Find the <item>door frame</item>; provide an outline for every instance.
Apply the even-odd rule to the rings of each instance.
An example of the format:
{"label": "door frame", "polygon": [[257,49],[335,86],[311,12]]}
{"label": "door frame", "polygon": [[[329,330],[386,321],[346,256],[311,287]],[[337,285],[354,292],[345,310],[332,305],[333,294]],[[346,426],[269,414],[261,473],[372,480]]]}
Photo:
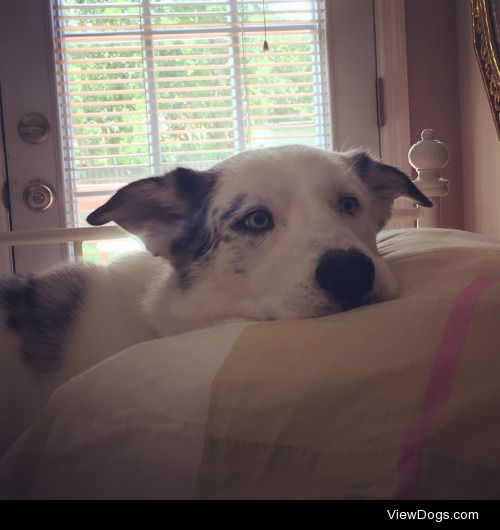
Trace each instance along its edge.
{"label": "door frame", "polygon": [[[5,158],[3,135],[3,115],[2,110],[1,91],[0,93],[0,232],[7,232],[11,231],[9,212],[4,203],[4,194],[7,194],[7,184]],[[12,252],[10,248],[5,246],[0,246],[0,274],[7,274],[13,272]]]}

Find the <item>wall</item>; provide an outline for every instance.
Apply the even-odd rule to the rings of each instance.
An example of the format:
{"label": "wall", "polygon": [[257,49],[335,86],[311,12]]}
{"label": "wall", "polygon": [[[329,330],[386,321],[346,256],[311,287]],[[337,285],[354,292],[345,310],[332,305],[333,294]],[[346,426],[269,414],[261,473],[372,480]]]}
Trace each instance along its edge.
{"label": "wall", "polygon": [[451,153],[451,160],[442,175],[450,180],[450,194],[442,202],[442,225],[446,227],[459,228],[486,234],[500,239],[500,147],[472,42],[471,0],[405,0],[411,140],[417,140],[422,129],[430,127],[435,129],[439,137],[447,143]]}
{"label": "wall", "polygon": [[419,140],[421,131],[426,128],[435,129],[438,138],[447,144],[451,154],[450,161],[441,174],[450,181],[450,194],[442,200],[441,226],[460,229],[464,227],[462,183],[462,169],[458,82],[458,74],[456,48],[457,44],[456,9],[456,0],[405,0],[410,122],[411,143]]}
{"label": "wall", "polygon": [[465,229],[486,234],[500,239],[500,146],[479,68],[472,44],[472,26],[469,0],[457,0],[457,51],[459,76],[463,177],[464,203],[464,225]]}

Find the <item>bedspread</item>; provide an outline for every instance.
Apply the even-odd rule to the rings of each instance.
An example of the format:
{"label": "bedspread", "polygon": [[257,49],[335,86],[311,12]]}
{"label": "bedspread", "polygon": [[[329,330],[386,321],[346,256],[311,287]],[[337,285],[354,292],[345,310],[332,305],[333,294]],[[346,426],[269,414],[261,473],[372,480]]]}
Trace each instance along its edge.
{"label": "bedspread", "polygon": [[380,250],[389,260],[401,285],[400,298],[319,319],[226,325],[137,345],[110,358],[58,388],[37,421],[0,461],[0,495],[9,498],[435,498],[500,498],[500,243],[472,234],[448,230],[389,230],[380,237]]}

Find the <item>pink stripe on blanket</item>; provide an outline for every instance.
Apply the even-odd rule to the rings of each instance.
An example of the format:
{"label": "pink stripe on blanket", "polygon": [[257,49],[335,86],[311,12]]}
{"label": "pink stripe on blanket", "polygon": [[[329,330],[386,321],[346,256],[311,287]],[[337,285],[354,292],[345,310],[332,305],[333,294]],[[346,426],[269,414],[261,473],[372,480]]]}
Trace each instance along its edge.
{"label": "pink stripe on blanket", "polygon": [[446,403],[449,399],[455,372],[475,308],[484,291],[493,284],[500,281],[500,276],[479,276],[466,287],[457,297],[451,309],[432,367],[422,410],[410,426],[403,440],[400,450],[398,491],[396,497],[400,499],[414,499],[418,498],[422,469],[423,448],[436,414]]}

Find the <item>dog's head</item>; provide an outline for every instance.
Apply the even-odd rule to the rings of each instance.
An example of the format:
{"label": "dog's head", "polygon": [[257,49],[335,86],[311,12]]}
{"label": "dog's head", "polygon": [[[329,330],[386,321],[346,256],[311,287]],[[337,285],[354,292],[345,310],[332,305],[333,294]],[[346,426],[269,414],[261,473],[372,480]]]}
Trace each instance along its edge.
{"label": "dog's head", "polygon": [[169,260],[174,268],[169,303],[176,305],[179,315],[184,312],[193,325],[242,318],[257,320],[314,317],[393,297],[395,293],[395,283],[387,266],[377,253],[376,234],[388,220],[394,198],[407,196],[424,206],[433,206],[403,172],[377,161],[362,151],[334,153],[303,146],[286,146],[240,153],[205,172],[179,168],[163,176],[136,181],[119,190],[109,201],[89,215],[88,222],[94,226],[113,221],[142,238],[148,250]]}

